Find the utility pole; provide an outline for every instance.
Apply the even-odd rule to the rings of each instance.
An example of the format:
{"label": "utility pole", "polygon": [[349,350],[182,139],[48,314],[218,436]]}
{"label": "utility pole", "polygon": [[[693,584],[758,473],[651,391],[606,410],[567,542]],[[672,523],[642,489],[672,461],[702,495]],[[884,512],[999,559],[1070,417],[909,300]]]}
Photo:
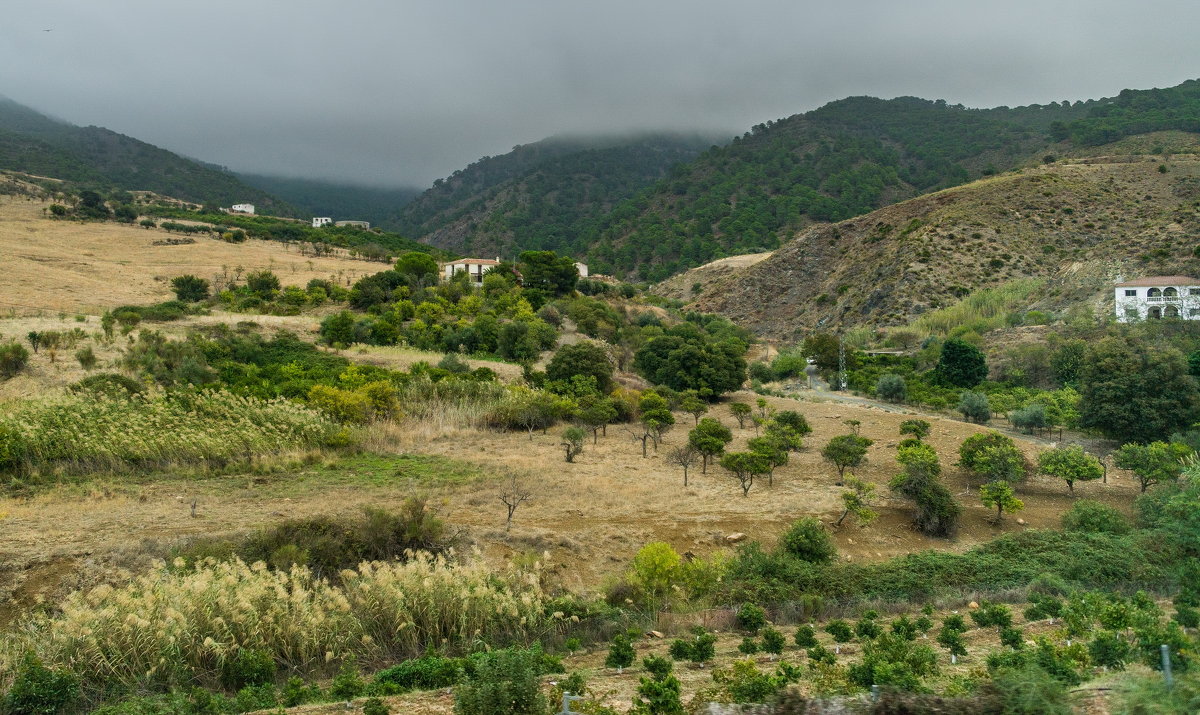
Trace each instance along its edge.
{"label": "utility pole", "polygon": [[839,360],[838,383],[838,391],[843,391],[847,388],[845,357],[845,339],[843,334],[839,333]]}

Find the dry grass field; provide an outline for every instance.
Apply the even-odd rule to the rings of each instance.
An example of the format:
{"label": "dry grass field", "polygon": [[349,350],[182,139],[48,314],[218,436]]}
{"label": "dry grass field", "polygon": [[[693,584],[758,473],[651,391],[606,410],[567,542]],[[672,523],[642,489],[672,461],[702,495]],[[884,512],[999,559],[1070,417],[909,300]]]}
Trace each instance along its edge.
{"label": "dry grass field", "polygon": [[169,285],[170,278],[189,273],[208,279],[223,273],[232,275],[239,266],[246,272],[263,269],[274,270],[284,285],[304,285],[312,278],[329,279],[348,285],[358,278],[384,269],[382,264],[336,256],[322,257],[302,256],[292,247],[276,242],[252,240],[237,245],[206,236],[196,236],[195,243],[183,245],[153,245],[171,235],[161,230],[107,222],[83,222],[47,219],[42,213],[48,203],[0,195],[0,291],[0,312],[19,315],[66,313],[99,314],[106,309],[125,304],[149,304],[174,298]]}
{"label": "dry grass field", "polygon": [[[1020,488],[1027,509],[996,524],[978,501],[977,490],[953,467],[961,441],[982,428],[953,420],[936,420],[929,441],[941,456],[948,483],[964,508],[962,527],[954,541],[931,539],[909,529],[906,504],[890,498],[885,483],[897,471],[894,456],[899,424],[906,416],[871,407],[770,398],[775,408],[800,410],[814,427],[805,450],[775,472],[773,487],[756,483],[746,498],[718,466],[703,474],[695,467],[684,489],[681,469],[666,462],[665,451],[682,440],[692,418],[684,414],[660,451],[643,460],[638,443],[618,425],[569,465],[563,457],[558,427],[545,434],[506,433],[403,422],[373,427],[369,447],[384,454],[365,461],[350,456],[328,466],[296,464],[230,475],[210,475],[194,472],[137,477],[114,476],[52,488],[29,498],[0,498],[0,592],[15,609],[145,564],[147,556],[164,553],[166,544],[203,535],[245,532],[283,519],[355,512],[364,506],[397,507],[410,495],[428,496],[444,518],[497,563],[525,553],[549,552],[549,571],[560,585],[578,592],[596,591],[625,570],[633,554],[648,541],[666,541],[679,551],[705,555],[728,548],[725,537],[737,531],[770,544],[794,519],[812,514],[832,524],[841,512],[835,469],[821,460],[818,449],[832,436],[847,432],[844,419],[860,419],[862,434],[875,440],[867,464],[856,473],[879,486],[879,519],[864,529],[847,522],[834,534],[843,559],[874,560],[927,548],[961,550],[1011,530],[1058,526],[1059,516],[1078,498],[1093,498],[1128,507],[1138,490],[1130,478],[1110,470],[1109,482],[1081,484],[1070,497],[1063,484],[1035,477]],[[533,491],[532,500],[518,508],[511,531],[505,532],[501,488],[508,474],[516,474]],[[406,455],[427,455],[450,467],[416,468]],[[735,428],[734,450],[742,447],[755,431]],[[726,405],[720,405],[712,413],[734,426]],[[1022,440],[1022,448],[1032,457],[1039,446]]]}

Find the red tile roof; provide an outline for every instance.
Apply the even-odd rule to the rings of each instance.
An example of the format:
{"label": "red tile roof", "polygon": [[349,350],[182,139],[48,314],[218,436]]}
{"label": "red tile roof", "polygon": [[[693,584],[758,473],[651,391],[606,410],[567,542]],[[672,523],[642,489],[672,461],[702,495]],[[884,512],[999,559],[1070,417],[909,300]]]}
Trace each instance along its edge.
{"label": "red tile roof", "polygon": [[1200,285],[1200,279],[1186,276],[1150,276],[1117,284],[1117,287],[1155,287],[1178,286],[1196,286]]}

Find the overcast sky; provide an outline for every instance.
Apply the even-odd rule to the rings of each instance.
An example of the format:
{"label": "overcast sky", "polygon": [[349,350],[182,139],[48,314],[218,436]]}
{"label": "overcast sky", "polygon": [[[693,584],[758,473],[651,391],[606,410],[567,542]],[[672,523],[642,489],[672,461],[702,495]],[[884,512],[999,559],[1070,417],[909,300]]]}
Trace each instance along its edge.
{"label": "overcast sky", "polygon": [[753,124],[802,112],[847,95],[918,96],[974,106],[1016,105],[1109,96],[1126,87],[1169,86],[1200,75],[1200,3],[1196,0],[1005,0],[843,0],[839,1],[573,0],[6,0],[0,29],[0,94],[80,125],[100,125],[193,157],[245,171],[334,178],[378,185],[427,185],[476,159],[555,134],[669,129],[741,132]]}

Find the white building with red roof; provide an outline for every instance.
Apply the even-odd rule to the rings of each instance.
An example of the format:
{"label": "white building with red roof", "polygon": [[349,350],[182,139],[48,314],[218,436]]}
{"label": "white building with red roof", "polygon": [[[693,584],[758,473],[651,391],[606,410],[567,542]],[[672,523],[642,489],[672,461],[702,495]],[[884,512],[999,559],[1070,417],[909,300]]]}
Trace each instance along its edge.
{"label": "white building with red roof", "polygon": [[1187,276],[1152,276],[1120,283],[1115,286],[1115,311],[1118,322],[1133,322],[1150,319],[1175,318],[1189,320],[1200,320],[1200,279]]}

